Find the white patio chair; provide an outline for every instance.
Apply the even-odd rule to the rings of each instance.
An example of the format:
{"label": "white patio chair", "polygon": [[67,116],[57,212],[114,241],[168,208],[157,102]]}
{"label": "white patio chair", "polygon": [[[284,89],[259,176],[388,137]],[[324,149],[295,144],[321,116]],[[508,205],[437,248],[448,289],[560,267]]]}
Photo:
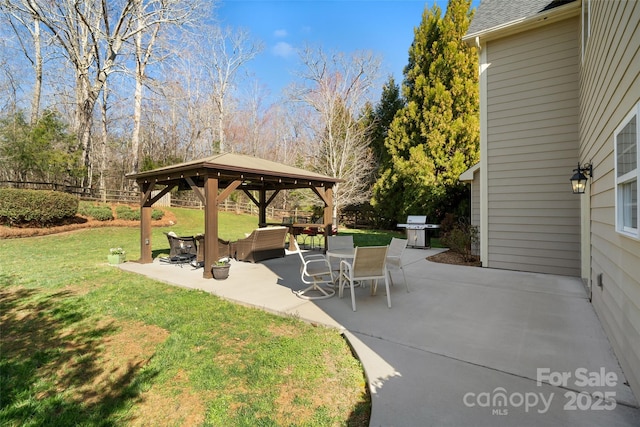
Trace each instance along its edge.
{"label": "white patio chair", "polygon": [[352,262],[345,260],[341,261],[341,273],[339,283],[339,297],[342,298],[345,284],[348,284],[350,289],[353,311],[356,311],[355,294],[354,290],[356,282],[363,284],[365,280],[372,280],[371,291],[371,295],[375,295],[377,290],[377,279],[384,279],[387,296],[387,305],[391,309],[391,303],[388,276],[385,265],[388,246],[374,246],[370,247],[356,247],[354,257]]}
{"label": "white patio chair", "polygon": [[402,271],[403,278],[407,293],[409,290],[402,262],[402,256],[407,246],[408,240],[393,237],[391,241],[387,254],[386,261],[387,273],[392,286],[394,285],[393,280],[391,274],[391,269],[397,269]]}
{"label": "white patio chair", "polygon": [[[304,255],[301,250],[296,240],[294,240],[294,244],[301,261],[301,267],[300,269],[302,282],[309,285],[307,288],[295,292],[298,297],[305,299],[324,299],[332,296],[336,293],[334,289],[326,289],[320,284],[333,284],[334,279],[331,266],[325,256],[321,254]],[[306,295],[314,291],[317,292],[317,295]]]}
{"label": "white patio chair", "polygon": [[345,248],[353,248],[354,246],[353,235],[343,235],[341,236],[337,235],[335,236],[328,236],[328,250],[334,249]]}
{"label": "white patio chair", "polygon": [[[327,250],[329,251],[337,249],[348,248],[354,248],[354,243],[352,235],[342,235],[340,236],[337,235],[333,236],[329,236],[327,240]],[[337,271],[339,268],[339,259],[337,264],[332,262],[331,257],[327,257],[332,266],[333,270]]]}

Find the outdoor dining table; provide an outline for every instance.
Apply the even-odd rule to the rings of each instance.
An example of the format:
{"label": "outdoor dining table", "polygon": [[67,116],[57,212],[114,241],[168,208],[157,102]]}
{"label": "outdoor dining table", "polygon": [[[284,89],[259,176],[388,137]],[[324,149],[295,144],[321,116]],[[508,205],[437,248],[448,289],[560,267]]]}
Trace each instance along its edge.
{"label": "outdoor dining table", "polygon": [[329,249],[326,252],[326,256],[330,264],[332,258],[338,258],[340,262],[340,270],[338,280],[342,280],[342,276],[343,270],[342,260],[349,259],[353,259],[355,255],[355,247],[346,247],[341,248]]}
{"label": "outdoor dining table", "polygon": [[[289,241],[289,251],[295,251],[293,240],[306,228],[314,228],[319,230],[322,229],[326,229],[326,225],[317,223],[292,223],[285,222],[281,223],[263,223],[259,224],[260,227],[271,226],[284,226],[289,228],[289,233],[291,238]],[[324,237],[325,233],[319,233],[318,235],[322,234]]]}

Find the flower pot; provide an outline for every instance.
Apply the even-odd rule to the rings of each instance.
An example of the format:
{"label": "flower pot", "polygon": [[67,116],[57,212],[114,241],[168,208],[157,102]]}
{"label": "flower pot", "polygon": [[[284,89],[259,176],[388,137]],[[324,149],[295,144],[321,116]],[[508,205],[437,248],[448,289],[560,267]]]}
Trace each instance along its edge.
{"label": "flower pot", "polygon": [[125,260],[125,255],[123,254],[109,254],[108,257],[108,261],[110,265],[116,265],[124,262]]}
{"label": "flower pot", "polygon": [[213,264],[211,268],[212,268],[212,272],[214,279],[219,280],[223,280],[228,278],[230,266],[229,264],[221,266]]}

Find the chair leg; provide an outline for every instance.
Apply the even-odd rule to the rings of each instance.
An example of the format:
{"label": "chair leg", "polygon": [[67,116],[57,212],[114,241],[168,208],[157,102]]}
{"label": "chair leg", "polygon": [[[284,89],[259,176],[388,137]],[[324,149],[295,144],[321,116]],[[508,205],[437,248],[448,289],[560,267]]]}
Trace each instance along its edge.
{"label": "chair leg", "polygon": [[[335,294],[335,290],[331,289],[326,289],[322,287],[319,283],[315,281],[308,287],[304,289],[299,291],[295,291],[296,295],[300,298],[309,300],[320,299],[324,299],[332,297]],[[316,296],[310,296],[305,294],[310,291],[318,291],[322,295]]]}
{"label": "chair leg", "polygon": [[405,282],[406,292],[408,293],[410,292],[409,289],[405,274],[404,269],[402,266],[400,268],[402,272],[403,276],[404,284]]}
{"label": "chair leg", "polygon": [[391,302],[390,295],[389,282],[386,276],[385,277],[385,285],[386,289],[387,299],[388,308],[391,308]]}
{"label": "chair leg", "polygon": [[351,294],[352,304],[352,308],[355,313],[356,310],[355,293],[354,289],[354,285],[353,281],[350,280],[349,282]]}

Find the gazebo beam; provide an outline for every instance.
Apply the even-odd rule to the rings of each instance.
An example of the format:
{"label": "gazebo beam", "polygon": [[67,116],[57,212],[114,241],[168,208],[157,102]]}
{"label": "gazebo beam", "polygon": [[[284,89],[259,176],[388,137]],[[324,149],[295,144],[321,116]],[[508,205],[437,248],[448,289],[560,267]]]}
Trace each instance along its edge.
{"label": "gazebo beam", "polygon": [[204,195],[202,191],[200,189],[195,183],[191,177],[187,176],[185,179],[186,181],[199,199],[203,205],[206,204],[206,200]]}
{"label": "gazebo beam", "polygon": [[242,181],[238,180],[232,182],[218,195],[217,202],[218,204],[222,202],[235,190],[242,184]]}
{"label": "gazebo beam", "polygon": [[245,189],[243,189],[243,191],[252,202],[257,206],[259,206],[260,203],[259,202],[253,195],[249,190]]}
{"label": "gazebo beam", "polygon": [[271,203],[278,194],[279,194],[280,190],[278,189],[276,189],[266,202],[266,204],[267,206],[271,204]]}
{"label": "gazebo beam", "polygon": [[[149,206],[151,206],[154,204],[173,189],[176,185],[174,184],[172,185],[168,185],[164,188],[161,190],[153,197],[148,200]],[[149,196],[144,196],[147,197]]]}

